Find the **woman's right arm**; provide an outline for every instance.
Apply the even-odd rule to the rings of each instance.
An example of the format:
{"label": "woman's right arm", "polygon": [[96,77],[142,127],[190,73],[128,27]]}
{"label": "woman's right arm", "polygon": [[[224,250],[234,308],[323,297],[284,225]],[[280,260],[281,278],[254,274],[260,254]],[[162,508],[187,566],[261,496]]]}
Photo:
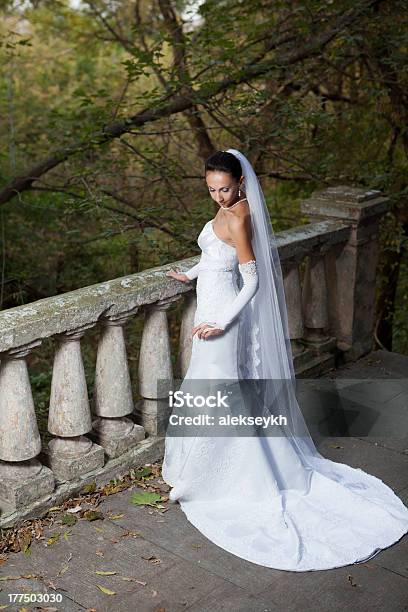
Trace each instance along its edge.
{"label": "woman's right arm", "polygon": [[197,264],[185,272],[178,272],[171,270],[166,272],[166,276],[169,276],[177,280],[184,282],[188,282],[198,277],[199,271],[200,269],[201,259]]}
{"label": "woman's right arm", "polygon": [[197,278],[199,273],[201,261],[199,261],[196,265],[191,268],[184,273],[190,280]]}

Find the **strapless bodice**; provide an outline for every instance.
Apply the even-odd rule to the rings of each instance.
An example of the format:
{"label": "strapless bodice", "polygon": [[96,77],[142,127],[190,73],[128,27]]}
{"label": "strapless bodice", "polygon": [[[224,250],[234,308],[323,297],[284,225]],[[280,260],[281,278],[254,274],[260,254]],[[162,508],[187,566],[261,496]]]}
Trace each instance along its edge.
{"label": "strapless bodice", "polygon": [[212,224],[214,219],[210,219],[204,226],[198,237],[197,242],[202,252],[200,262],[200,273],[206,271],[233,271],[238,266],[238,259],[235,248],[222,240],[216,235]]}
{"label": "strapless bodice", "polygon": [[195,315],[195,324],[204,321],[210,321],[215,319],[218,313],[224,309],[226,305],[234,299],[238,291],[238,260],[236,249],[219,238],[215,233],[212,224],[213,218],[204,225],[198,237],[197,241],[201,251],[200,265],[196,288],[197,298],[197,307]]}

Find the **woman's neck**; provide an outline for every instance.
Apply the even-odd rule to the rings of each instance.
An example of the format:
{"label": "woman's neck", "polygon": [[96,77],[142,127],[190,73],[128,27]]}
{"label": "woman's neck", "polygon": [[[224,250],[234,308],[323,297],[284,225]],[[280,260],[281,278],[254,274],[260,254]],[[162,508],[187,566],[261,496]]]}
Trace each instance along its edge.
{"label": "woman's neck", "polygon": [[234,208],[236,206],[241,202],[245,201],[246,199],[245,197],[238,200],[233,204],[230,206],[226,206],[228,207],[221,206],[221,209],[224,210],[230,210]]}

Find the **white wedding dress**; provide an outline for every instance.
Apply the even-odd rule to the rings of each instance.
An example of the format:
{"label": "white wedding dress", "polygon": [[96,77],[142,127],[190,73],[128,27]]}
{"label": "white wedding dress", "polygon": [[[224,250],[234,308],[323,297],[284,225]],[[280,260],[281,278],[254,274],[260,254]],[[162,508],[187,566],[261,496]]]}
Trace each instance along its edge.
{"label": "white wedding dress", "polygon": [[[290,437],[174,437],[166,435],[162,477],[172,488],[169,499],[178,502],[190,522],[212,542],[234,555],[263,566],[284,570],[299,571],[330,569],[365,560],[399,540],[408,530],[408,509],[389,487],[379,479],[363,471],[327,459],[318,454],[306,466]],[[198,266],[197,287],[197,306],[193,324],[212,321],[238,294],[238,262],[235,249],[217,237],[210,219],[197,239],[202,252]],[[245,308],[223,334],[204,340],[193,337],[191,360],[184,380],[195,379],[238,379],[242,374],[238,367],[240,327]],[[251,350],[250,338],[247,347]]]}

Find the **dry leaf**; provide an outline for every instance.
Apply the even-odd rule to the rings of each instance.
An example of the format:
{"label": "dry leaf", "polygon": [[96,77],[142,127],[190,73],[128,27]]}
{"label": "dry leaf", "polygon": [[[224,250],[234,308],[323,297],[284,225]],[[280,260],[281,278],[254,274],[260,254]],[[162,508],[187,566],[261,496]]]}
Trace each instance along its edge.
{"label": "dry leaf", "polygon": [[135,582],[143,586],[146,586],[147,583],[144,581],[139,580],[135,578],[123,576],[121,576],[122,580],[127,581]]}
{"label": "dry leaf", "polygon": [[101,520],[104,518],[102,513],[98,511],[92,510],[87,510],[84,514],[84,518],[88,521]]}
{"label": "dry leaf", "polygon": [[81,493],[83,494],[87,494],[95,492],[97,486],[95,481],[87,485],[82,489]]}
{"label": "dry leaf", "polygon": [[121,537],[125,537],[129,536],[136,537],[141,536],[141,533],[139,532],[129,530],[125,532],[121,535]]}
{"label": "dry leaf", "polygon": [[358,586],[356,582],[354,580],[353,576],[349,575],[348,576],[348,581],[350,582],[351,586],[355,587]]}
{"label": "dry leaf", "polygon": [[67,509],[67,512],[73,514],[74,514],[82,510],[82,506],[80,505],[78,505],[72,508]]}
{"label": "dry leaf", "polygon": [[[57,588],[54,582],[50,579],[46,580],[44,580],[44,584],[48,587],[56,591],[57,589]],[[60,589],[62,588],[60,587],[59,587]],[[61,589],[64,590],[66,589]]]}
{"label": "dry leaf", "polygon": [[124,514],[117,514],[115,515],[111,515],[110,514],[109,519],[114,520],[116,520],[124,517],[126,515]]}
{"label": "dry leaf", "polygon": [[20,549],[26,554],[31,554],[31,550],[30,549],[32,538],[30,533],[29,532],[25,532],[19,542],[20,546]]}
{"label": "dry leaf", "polygon": [[60,536],[60,533],[58,533],[48,539],[46,545],[47,543],[47,546],[53,545],[56,541],[57,542]]}
{"label": "dry leaf", "polygon": [[33,579],[38,578],[38,576],[33,574],[27,574],[29,575],[10,576],[4,576],[0,577],[0,581],[16,580],[25,579]]}
{"label": "dry leaf", "polygon": [[140,557],[142,558],[149,561],[154,564],[158,564],[161,563],[161,560],[155,556],[153,555],[152,555],[148,557],[142,556]]}
{"label": "dry leaf", "polygon": [[96,586],[104,593],[108,595],[116,595],[116,592],[113,591],[101,585],[97,584]]}
{"label": "dry leaf", "polygon": [[108,576],[112,575],[116,575],[118,573],[115,571],[95,571],[95,574],[99,575]]}
{"label": "dry leaf", "polygon": [[60,576],[62,575],[68,570],[69,566],[67,565],[65,565],[58,573],[57,575]]}
{"label": "dry leaf", "polygon": [[[68,565],[71,560],[73,556],[72,553],[70,553],[66,561],[66,565],[58,572],[57,576],[61,575],[67,571],[69,566],[70,565]],[[55,590],[56,590],[56,588],[54,584],[53,584],[51,580],[49,580],[48,583],[49,586]]]}

